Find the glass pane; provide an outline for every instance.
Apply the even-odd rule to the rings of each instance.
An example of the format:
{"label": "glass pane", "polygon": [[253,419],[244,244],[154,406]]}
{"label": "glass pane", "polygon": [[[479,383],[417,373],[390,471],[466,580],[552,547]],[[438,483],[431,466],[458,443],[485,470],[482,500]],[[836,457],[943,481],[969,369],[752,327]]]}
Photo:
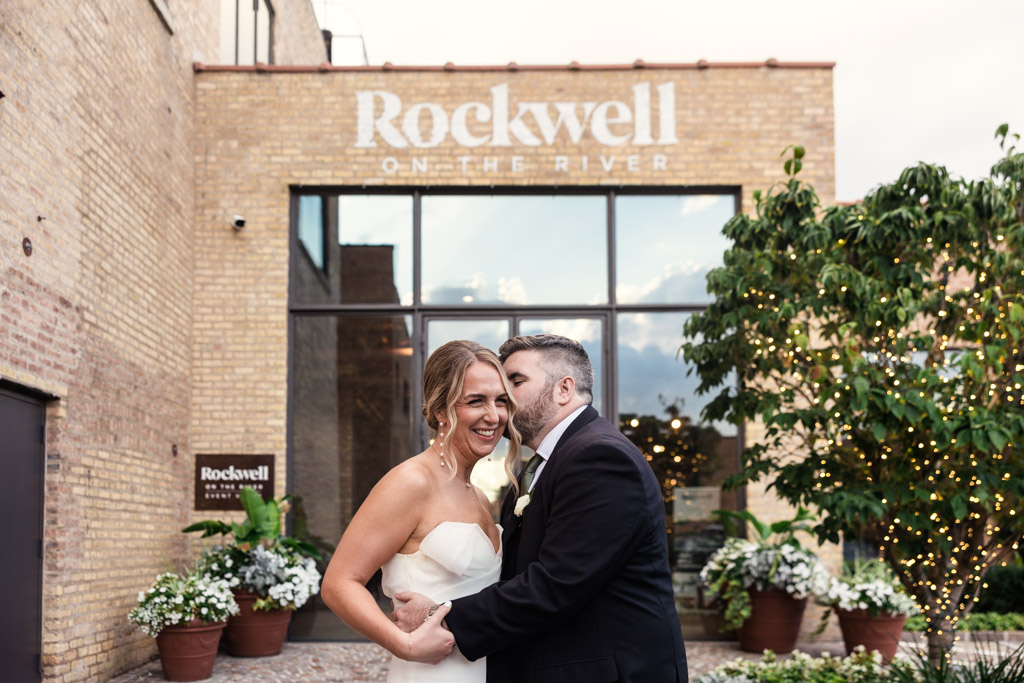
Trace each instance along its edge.
{"label": "glass pane", "polygon": [[324,246],[325,240],[323,216],[323,199],[319,196],[299,196],[298,236],[299,242],[308,257],[317,268],[322,270],[324,266]]}
{"label": "glass pane", "polygon": [[720,487],[726,477],[738,471],[738,434],[735,426],[728,423],[701,423],[699,414],[710,397],[697,395],[698,377],[687,374],[688,366],[676,353],[683,341],[682,329],[688,313],[622,313],[617,319],[620,430],[643,451],[661,483],[665,506],[674,589],[684,635],[698,638],[717,637],[718,610],[708,609],[699,587],[697,575],[711,554],[724,543],[723,529],[711,514],[714,509],[738,509],[736,492],[723,492]]}
{"label": "glass pane", "polygon": [[497,353],[498,348],[510,337],[510,324],[508,319],[461,319],[430,319],[427,324],[427,352],[428,356],[443,344],[453,340],[464,339],[475,341]]}
{"label": "glass pane", "polygon": [[293,260],[294,293],[298,303],[393,304],[412,305],[412,240],[413,228],[411,195],[343,195],[326,197],[300,196],[298,200],[298,221],[297,230],[301,252]]}
{"label": "glass pane", "polygon": [[607,199],[600,196],[562,196],[426,196],[422,198],[422,302],[432,304],[500,304],[521,305],[574,304],[583,305],[608,303],[607,263]]}
{"label": "glass pane", "polygon": [[616,201],[616,299],[619,304],[659,303],[682,304],[705,303],[712,301],[706,290],[706,275],[711,269],[722,265],[722,255],[730,243],[721,233],[722,227],[735,213],[734,197],[730,195],[645,195],[641,196],[617,196]]}
{"label": "glass pane", "polygon": [[[338,242],[341,249],[342,303],[398,303],[409,306],[413,304],[412,283],[413,254],[412,249],[413,212],[412,197],[397,195],[343,195],[338,198]],[[344,276],[347,269],[349,277]]]}
{"label": "glass pane", "polygon": [[[440,320],[434,319],[427,322],[427,341],[428,355],[446,342],[459,339],[466,339],[474,341],[497,352],[498,347],[510,337],[510,322],[506,319],[478,319]],[[472,483],[482,489],[487,495],[492,505],[492,513],[497,517],[504,490],[509,481],[504,469],[504,459],[508,452],[508,441],[502,437],[492,454],[479,461],[474,468],[471,478]]]}
{"label": "glass pane", "polygon": [[[323,571],[346,526],[370,490],[387,470],[416,452],[412,443],[411,368],[412,359],[411,320],[408,316],[295,316],[292,361],[292,470],[288,476],[293,499],[293,533],[319,547],[325,556],[319,567]],[[295,614],[291,629],[293,639],[342,639],[360,638],[331,613],[318,596]],[[379,575],[369,585],[380,603],[390,609],[390,603],[379,591]]]}
{"label": "glass pane", "polygon": [[587,352],[594,370],[594,394],[593,407],[603,415],[603,333],[601,320],[594,318],[569,318],[564,319],[525,319],[520,322],[519,335],[556,334],[579,341]]}

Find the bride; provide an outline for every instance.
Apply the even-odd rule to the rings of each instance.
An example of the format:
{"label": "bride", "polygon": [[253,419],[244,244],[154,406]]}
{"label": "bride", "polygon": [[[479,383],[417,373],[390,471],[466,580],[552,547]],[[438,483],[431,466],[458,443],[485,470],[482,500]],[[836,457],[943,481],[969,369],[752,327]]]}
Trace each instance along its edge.
{"label": "bride", "polygon": [[[491,453],[507,428],[511,443],[505,467],[512,482],[511,465],[519,460],[519,436],[511,421],[516,406],[501,363],[494,353],[473,341],[452,341],[438,348],[427,361],[423,377],[424,415],[428,426],[437,433],[429,448],[395,467],[381,479],[358,510],[341,539],[323,578],[322,595],[325,602],[343,621],[393,654],[388,682],[484,683],[486,676],[485,659],[469,662],[459,652],[449,631],[438,629],[426,636],[422,629],[406,634],[381,610],[365,585],[379,568],[383,571],[382,588],[389,598],[402,591],[415,591],[440,602],[467,596],[498,580],[501,566],[500,530],[493,521],[486,495],[470,483],[470,474],[477,461]],[[441,661],[427,654],[437,646],[436,638],[443,638],[450,653]],[[449,608],[442,603],[428,619],[443,619]]]}

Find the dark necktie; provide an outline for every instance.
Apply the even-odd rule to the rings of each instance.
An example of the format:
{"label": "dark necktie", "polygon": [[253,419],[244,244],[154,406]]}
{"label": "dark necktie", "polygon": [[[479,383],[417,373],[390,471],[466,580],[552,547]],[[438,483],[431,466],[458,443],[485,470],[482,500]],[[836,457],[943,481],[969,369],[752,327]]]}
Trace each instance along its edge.
{"label": "dark necktie", "polygon": [[528,462],[525,468],[519,477],[519,496],[527,494],[536,472],[540,464],[545,461],[540,454],[535,454]]}

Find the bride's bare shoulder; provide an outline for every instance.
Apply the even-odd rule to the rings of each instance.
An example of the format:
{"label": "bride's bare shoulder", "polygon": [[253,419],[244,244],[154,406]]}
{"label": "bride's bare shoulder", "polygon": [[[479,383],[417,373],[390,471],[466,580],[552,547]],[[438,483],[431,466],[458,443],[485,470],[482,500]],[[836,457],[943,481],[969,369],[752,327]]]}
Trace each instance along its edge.
{"label": "bride's bare shoulder", "polygon": [[436,474],[431,471],[428,465],[427,459],[422,453],[406,460],[393,467],[378,483],[376,487],[390,493],[400,492],[408,494],[427,493],[436,488]]}

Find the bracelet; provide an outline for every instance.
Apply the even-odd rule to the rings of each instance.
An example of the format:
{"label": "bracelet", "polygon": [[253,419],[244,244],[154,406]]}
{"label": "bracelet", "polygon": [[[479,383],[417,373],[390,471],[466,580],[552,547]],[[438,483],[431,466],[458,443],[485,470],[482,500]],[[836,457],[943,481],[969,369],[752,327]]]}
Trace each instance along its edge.
{"label": "bracelet", "polygon": [[434,614],[439,607],[444,606],[451,608],[452,604],[451,601],[446,601],[439,604],[434,604],[428,611],[424,621],[425,622]]}

